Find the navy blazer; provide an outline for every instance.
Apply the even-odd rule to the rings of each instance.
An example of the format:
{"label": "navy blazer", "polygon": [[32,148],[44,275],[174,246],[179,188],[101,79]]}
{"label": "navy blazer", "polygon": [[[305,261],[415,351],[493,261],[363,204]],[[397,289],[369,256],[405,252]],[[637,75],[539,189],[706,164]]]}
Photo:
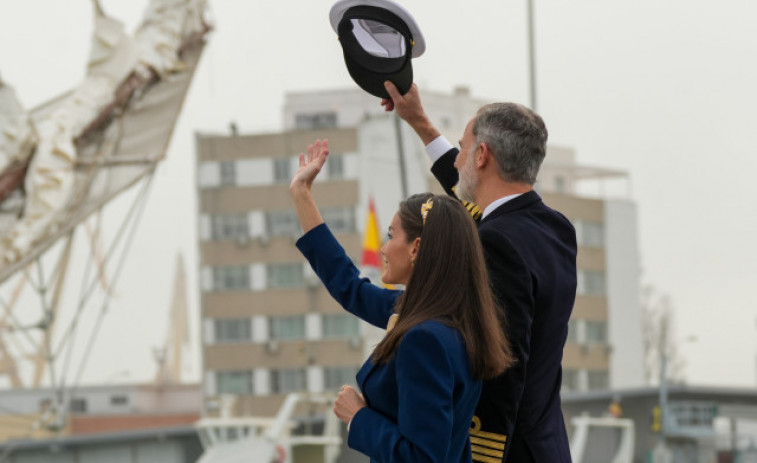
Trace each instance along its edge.
{"label": "navy blazer", "polygon": [[[357,376],[357,382],[368,404],[353,417],[348,438],[348,446],[369,456],[373,462],[470,462],[472,458],[469,431],[473,414],[481,392],[481,381],[473,378],[469,360],[462,337],[459,331],[435,320],[429,320],[409,329],[388,364],[378,366],[369,359],[362,367]],[[347,310],[375,326],[386,328],[388,320],[400,291],[382,289],[359,277],[359,272],[324,223],[307,232],[297,243],[297,247],[307,259],[332,296]]]}
{"label": "navy blazer", "polygon": [[[560,391],[562,379],[561,360],[576,292],[576,259],[577,247],[574,227],[562,214],[546,206],[534,190],[510,200],[497,208],[479,222],[478,226],[493,290],[505,313],[507,334],[517,360],[516,364],[499,377],[485,382],[476,414],[478,427],[494,440],[505,441],[505,460],[512,463],[533,462],[563,463],[572,461],[560,403]],[[453,148],[433,164],[432,171],[448,193],[454,195],[452,188],[458,181],[458,173],[453,164],[459,150]],[[494,461],[485,456],[477,454],[474,446],[473,461]]]}

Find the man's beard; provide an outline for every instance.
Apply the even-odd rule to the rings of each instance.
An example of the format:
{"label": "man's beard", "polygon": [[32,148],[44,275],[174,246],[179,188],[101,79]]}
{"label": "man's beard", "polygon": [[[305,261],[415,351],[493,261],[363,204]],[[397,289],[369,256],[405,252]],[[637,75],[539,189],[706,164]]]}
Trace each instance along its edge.
{"label": "man's beard", "polygon": [[475,203],[474,194],[478,186],[479,180],[476,175],[474,158],[476,153],[472,151],[468,153],[465,165],[463,167],[459,172],[459,180],[456,189],[456,193],[459,199],[470,202]]}

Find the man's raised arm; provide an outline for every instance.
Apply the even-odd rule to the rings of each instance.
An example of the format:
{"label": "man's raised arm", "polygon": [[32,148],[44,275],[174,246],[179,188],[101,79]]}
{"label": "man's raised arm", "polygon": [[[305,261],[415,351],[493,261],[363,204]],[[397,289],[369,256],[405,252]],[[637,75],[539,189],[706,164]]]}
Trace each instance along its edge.
{"label": "man's raised arm", "polygon": [[395,111],[399,117],[406,121],[411,126],[421,139],[424,145],[428,145],[442,134],[435,128],[426,114],[423,108],[417,86],[414,82],[410,89],[405,95],[401,95],[393,83],[388,81],[383,84],[392,99],[382,99],[381,104],[388,111]]}
{"label": "man's raised arm", "polygon": [[[449,195],[457,197],[454,188],[458,181],[458,173],[454,163],[458,151],[433,125],[423,109],[417,85],[413,83],[410,89],[405,95],[401,95],[394,84],[388,81],[383,84],[392,99],[381,99],[381,105],[388,111],[395,111],[399,117],[406,121],[417,134],[425,146],[428,155],[433,164],[431,171]],[[481,209],[476,205],[466,201],[461,201],[477,222],[481,216]]]}

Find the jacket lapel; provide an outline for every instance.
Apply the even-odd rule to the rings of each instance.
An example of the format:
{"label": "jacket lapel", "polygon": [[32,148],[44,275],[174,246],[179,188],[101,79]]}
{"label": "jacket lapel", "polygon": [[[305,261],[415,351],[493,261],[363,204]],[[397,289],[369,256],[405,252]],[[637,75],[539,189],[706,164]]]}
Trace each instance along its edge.
{"label": "jacket lapel", "polygon": [[365,383],[368,377],[373,371],[377,366],[370,357],[369,357],[362,366],[356,375],[356,380],[359,387],[363,394],[365,393]]}

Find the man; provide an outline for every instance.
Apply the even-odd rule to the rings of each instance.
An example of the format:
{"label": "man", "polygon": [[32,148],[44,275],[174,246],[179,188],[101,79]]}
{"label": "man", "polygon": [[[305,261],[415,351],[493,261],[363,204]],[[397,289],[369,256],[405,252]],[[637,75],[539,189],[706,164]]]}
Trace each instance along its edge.
{"label": "man", "polygon": [[426,146],[433,163],[432,171],[448,193],[455,194],[463,200],[475,202],[483,212],[478,227],[493,288],[505,315],[504,326],[518,363],[498,378],[485,382],[471,430],[474,461],[519,463],[526,462],[555,463],[571,461],[568,441],[560,405],[561,361],[576,290],[576,240],[574,228],[562,214],[547,207],[533,188],[540,167],[546,152],[547,130],[540,116],[524,106],[511,103],[499,103],[483,106],[467,125],[457,150],[442,136],[425,115],[415,84],[404,96],[389,81],[385,85],[391,99],[381,101],[387,111],[393,110],[413,128]]}

